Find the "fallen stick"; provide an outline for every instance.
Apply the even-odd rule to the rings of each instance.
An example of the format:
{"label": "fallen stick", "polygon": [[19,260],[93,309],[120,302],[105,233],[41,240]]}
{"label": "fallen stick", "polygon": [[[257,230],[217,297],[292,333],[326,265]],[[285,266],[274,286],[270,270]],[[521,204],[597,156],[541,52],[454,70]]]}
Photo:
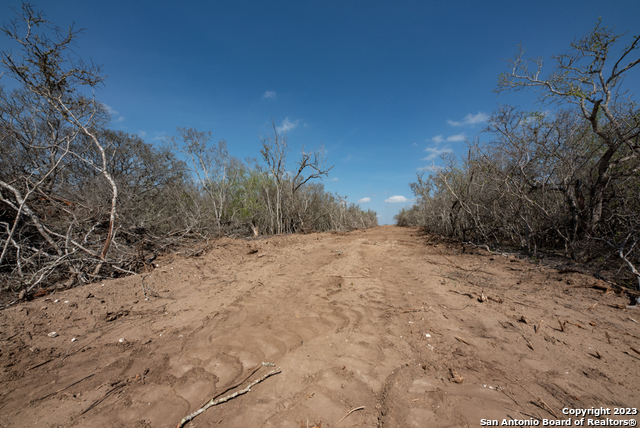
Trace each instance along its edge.
{"label": "fallen stick", "polygon": [[457,336],[454,336],[455,339],[460,342],[466,344],[470,346],[474,346],[472,345],[468,342],[461,338]]}
{"label": "fallen stick", "polygon": [[16,333],[9,337],[3,340],[8,341],[15,337],[19,334],[21,333],[19,332]]}
{"label": "fallen stick", "polygon": [[125,386],[125,382],[119,382],[101,398],[97,400],[86,409],[82,412],[79,414],[82,415],[86,413],[92,409],[105,400],[112,394]]}
{"label": "fallen stick", "polygon": [[201,408],[193,413],[183,418],[177,426],[177,428],[181,428],[187,423],[211,407],[225,402],[230,400],[240,395],[250,392],[252,387],[268,378],[269,377],[276,374],[281,373],[281,369],[279,368],[266,374],[260,378],[250,384],[245,388],[230,395],[217,400],[213,399]]}
{"label": "fallen stick", "polygon": [[67,386],[56,391],[39,398],[32,400],[31,403],[43,400],[49,397],[65,390],[83,381],[84,380],[94,376],[94,374],[91,374]]}
{"label": "fallen stick", "polygon": [[504,388],[500,387],[500,391],[506,396],[510,399],[517,405],[519,405],[517,401],[510,395],[505,392]]}
{"label": "fallen stick", "polygon": [[563,332],[565,331],[565,327],[566,321],[565,322],[561,322],[558,318],[558,322],[560,326],[560,331]]}
{"label": "fallen stick", "polygon": [[335,427],[339,424],[351,414],[356,411],[365,409],[365,406],[361,406],[350,410],[347,414],[338,421],[334,426]]}
{"label": "fallen stick", "polygon": [[56,358],[51,358],[41,363],[27,369],[24,371],[29,371],[42,366],[54,360]]}
{"label": "fallen stick", "polygon": [[[402,311],[402,313],[411,313],[425,311],[425,308],[421,308],[419,309],[411,309]],[[428,313],[428,310],[427,311]]]}
{"label": "fallen stick", "polygon": [[526,343],[529,348],[533,351],[534,349],[533,345],[531,343],[523,334],[522,336]]}
{"label": "fallen stick", "polygon": [[461,295],[466,296],[473,299],[474,297],[474,295],[470,293],[461,293],[460,291],[456,290],[448,290],[451,292]]}
{"label": "fallen stick", "polygon": [[541,397],[537,397],[537,399],[539,407],[540,407],[548,412],[552,415],[557,419],[560,419],[553,409],[545,402],[543,401]]}
{"label": "fallen stick", "polygon": [[233,384],[211,398],[209,401],[213,401],[215,400],[224,394],[238,387],[244,383],[254,375],[264,364],[263,362],[263,365],[259,365],[250,371],[250,373],[240,381],[234,384]]}

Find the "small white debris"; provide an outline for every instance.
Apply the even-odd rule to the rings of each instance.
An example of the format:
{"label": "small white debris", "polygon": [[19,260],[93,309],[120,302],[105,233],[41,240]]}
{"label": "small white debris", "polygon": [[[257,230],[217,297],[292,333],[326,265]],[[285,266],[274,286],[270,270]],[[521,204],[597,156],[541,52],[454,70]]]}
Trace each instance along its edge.
{"label": "small white debris", "polygon": [[431,338],[431,335],[429,334],[425,334],[425,337],[430,338]]}
{"label": "small white debris", "polygon": [[57,298],[55,301],[54,299],[54,303],[58,303],[59,301]]}
{"label": "small white debris", "polygon": [[103,287],[106,285],[104,283],[100,285]]}
{"label": "small white debris", "polygon": [[126,340],[124,338],[120,338],[119,341],[119,343],[122,343]]}
{"label": "small white debris", "polygon": [[410,321],[407,323],[412,324],[414,323]]}
{"label": "small white debris", "polygon": [[77,339],[76,338],[72,338],[71,341],[71,342],[75,342]]}
{"label": "small white debris", "polygon": [[58,333],[54,331],[55,332],[51,332],[47,335],[49,336],[47,337],[54,338],[58,336]]}
{"label": "small white debris", "polygon": [[67,300],[63,303],[69,303],[69,301]]}

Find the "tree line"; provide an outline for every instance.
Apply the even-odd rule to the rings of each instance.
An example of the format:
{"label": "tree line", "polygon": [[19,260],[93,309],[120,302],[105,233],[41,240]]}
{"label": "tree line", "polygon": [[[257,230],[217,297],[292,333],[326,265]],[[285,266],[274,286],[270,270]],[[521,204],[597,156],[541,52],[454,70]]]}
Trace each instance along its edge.
{"label": "tree line", "polygon": [[339,196],[326,191],[318,179],[328,176],[331,167],[326,166],[323,150],[302,151],[293,168],[286,162],[290,151],[286,138],[274,125],[271,135],[263,137],[258,159],[239,160],[228,153],[226,141],[212,142],[212,133],[181,128],[161,146],[148,144],[138,136],[109,128],[110,117],[105,106],[94,97],[92,90],[104,83],[100,67],[76,57],[70,48],[80,32],[72,27],[65,31],[53,25],[29,4],[24,4],[17,18],[0,28],[3,34],[13,40],[17,50],[1,52],[3,78],[12,78],[17,86],[9,91],[0,85],[0,283],[4,284],[2,291],[27,296],[40,288],[61,287],[139,272],[160,252],[191,242],[219,236],[254,237],[274,234],[366,228],[377,225],[376,212],[362,210]]}
{"label": "tree line", "polygon": [[592,263],[598,271],[607,268],[626,271],[626,285],[640,287],[640,125],[640,111],[637,103],[624,87],[624,78],[637,79],[639,36],[632,37],[629,44],[620,49],[620,39],[624,36],[598,23],[588,35],[573,42],[568,52],[554,57],[555,64],[551,72],[543,78],[541,59],[526,60],[522,49],[509,63],[509,71],[499,76],[497,92],[533,89],[539,93],[543,106],[551,110],[526,111],[510,106],[502,106],[492,114],[482,135],[489,141],[483,142],[478,138],[468,144],[468,153],[460,160],[449,154],[444,156],[442,166],[432,167],[429,173],[420,173],[411,187],[418,201],[413,207],[401,211],[396,217],[397,225],[421,225],[430,233],[487,245],[516,247],[534,255],[542,251],[558,252],[582,263]]}

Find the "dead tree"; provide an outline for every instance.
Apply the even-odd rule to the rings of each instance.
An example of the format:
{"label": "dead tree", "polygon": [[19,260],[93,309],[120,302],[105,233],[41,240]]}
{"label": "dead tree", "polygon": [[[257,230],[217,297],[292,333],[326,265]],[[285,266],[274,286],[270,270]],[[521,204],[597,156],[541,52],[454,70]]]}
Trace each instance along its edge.
{"label": "dead tree", "polygon": [[[18,55],[8,50],[0,54],[6,77],[13,78],[22,88],[2,96],[2,138],[17,149],[13,153],[23,157],[21,165],[26,167],[16,176],[2,178],[0,185],[7,193],[0,195],[0,201],[13,211],[13,219],[7,231],[0,261],[5,261],[9,245],[20,246],[14,239],[17,228],[25,221],[33,225],[55,254],[51,254],[42,248],[22,246],[18,251],[40,253],[51,260],[50,266],[68,265],[74,271],[69,261],[76,250],[97,261],[93,274],[97,274],[106,260],[115,232],[118,187],[108,169],[105,148],[98,138],[97,130],[105,114],[101,104],[83,92],[83,88],[95,88],[103,82],[99,66],[92,63],[86,64],[79,58],[69,54],[71,44],[80,32],[71,27],[65,32],[44,19],[42,13],[34,11],[31,5],[24,3],[18,18],[3,26],[0,31],[15,42],[18,48]],[[100,251],[89,249],[84,243],[74,239],[73,230],[76,222],[72,219],[66,230],[56,230],[44,222],[34,207],[47,201],[53,201],[52,187],[68,165],[75,162],[84,163],[101,175],[111,189],[108,230]],[[26,282],[30,290],[34,287],[54,268],[48,268]],[[90,140],[97,157],[87,156],[87,149],[77,142],[80,136]],[[74,215],[67,210],[69,217]]]}

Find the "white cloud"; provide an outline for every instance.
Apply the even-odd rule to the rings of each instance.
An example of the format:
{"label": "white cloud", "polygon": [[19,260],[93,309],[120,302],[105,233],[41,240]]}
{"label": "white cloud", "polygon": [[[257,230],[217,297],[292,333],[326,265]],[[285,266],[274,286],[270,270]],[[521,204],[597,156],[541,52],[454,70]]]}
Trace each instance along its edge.
{"label": "white cloud", "polygon": [[347,157],[341,159],[342,162],[347,162],[351,160],[352,159],[352,155],[350,154],[348,155],[347,156]]}
{"label": "white cloud", "polygon": [[329,181],[338,181],[339,179],[340,178],[334,177]]}
{"label": "white cloud", "polygon": [[145,131],[138,131],[138,136],[143,137],[147,134],[146,133]]}
{"label": "white cloud", "polygon": [[432,138],[431,140],[437,144],[439,144],[445,142],[457,142],[464,141],[466,137],[467,136],[463,133],[460,134],[452,135],[445,138],[442,135],[438,135]]}
{"label": "white cloud", "polygon": [[457,142],[464,141],[466,137],[464,133],[460,133],[462,134],[458,134],[447,137],[447,141],[450,142]]}
{"label": "white cloud", "polygon": [[102,103],[102,105],[105,109],[109,115],[116,115],[119,113],[116,111],[112,108],[106,104]]}
{"label": "white cloud", "polygon": [[455,127],[463,126],[467,126],[479,124],[487,121],[490,117],[486,114],[479,111],[476,115],[471,114],[467,114],[462,121],[457,121],[447,120],[448,124]]}
{"label": "white cloud", "polygon": [[106,104],[102,103],[102,105],[110,116],[113,118],[113,117],[118,116],[116,119],[111,119],[115,121],[113,122],[119,123],[124,121],[124,116],[120,116],[119,117],[119,112],[115,110],[111,107]]}
{"label": "white cloud", "polygon": [[266,91],[262,96],[262,98],[267,99],[276,99],[277,97],[277,95],[275,91]]}
{"label": "white cloud", "polygon": [[367,203],[371,201],[371,198],[369,197],[365,197],[360,199],[359,198],[358,203]]}
{"label": "white cloud", "polygon": [[426,157],[421,160],[433,160],[438,157],[444,153],[453,153],[453,150],[449,148],[444,148],[440,149],[435,147],[430,147],[423,150],[426,152],[431,153]]}
{"label": "white cloud", "polygon": [[159,141],[166,140],[169,136],[169,134],[167,132],[163,131],[159,132],[156,132],[154,137],[153,140]]}
{"label": "white cloud", "polygon": [[280,133],[285,133],[297,127],[299,123],[299,120],[294,121],[296,122],[291,122],[287,116],[282,122],[281,126],[279,126],[276,128],[279,134]]}
{"label": "white cloud", "polygon": [[396,195],[389,197],[390,198],[384,200],[384,202],[391,203],[404,203],[409,201],[410,200],[405,197],[400,195]]}

